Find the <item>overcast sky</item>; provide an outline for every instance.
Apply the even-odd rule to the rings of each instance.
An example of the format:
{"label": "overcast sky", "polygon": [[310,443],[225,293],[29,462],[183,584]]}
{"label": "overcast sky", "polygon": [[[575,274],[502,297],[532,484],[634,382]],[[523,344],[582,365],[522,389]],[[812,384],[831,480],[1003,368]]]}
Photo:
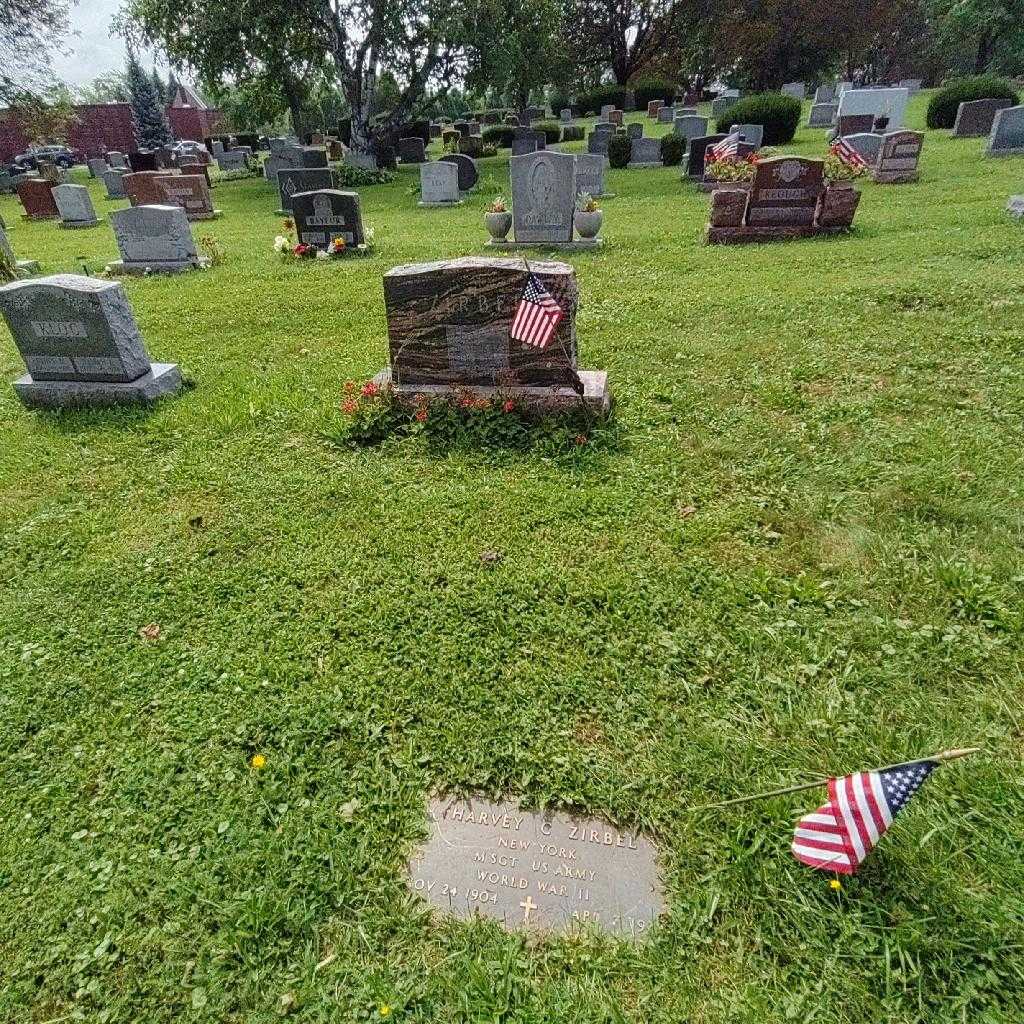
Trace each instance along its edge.
{"label": "overcast sky", "polygon": [[[67,40],[67,54],[54,56],[54,68],[59,78],[73,86],[81,85],[110,70],[123,70],[126,54],[123,38],[113,33],[110,22],[121,7],[121,0],[79,0],[70,11],[71,28],[77,33]],[[140,55],[147,70],[151,67],[152,55],[145,53]]]}

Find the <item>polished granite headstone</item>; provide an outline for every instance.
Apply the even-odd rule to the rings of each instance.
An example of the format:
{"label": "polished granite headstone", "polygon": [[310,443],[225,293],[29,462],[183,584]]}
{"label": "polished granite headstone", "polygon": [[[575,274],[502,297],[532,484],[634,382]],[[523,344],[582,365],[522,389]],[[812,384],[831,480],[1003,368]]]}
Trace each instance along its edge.
{"label": "polished granite headstone", "polygon": [[424,399],[451,398],[464,391],[488,398],[514,393],[526,408],[539,414],[577,408],[582,403],[599,416],[608,412],[611,400],[605,371],[578,370],[575,320],[579,299],[574,267],[560,262],[530,261],[530,268],[564,312],[550,343],[543,349],[510,339],[510,327],[525,286],[528,273],[522,259],[470,258],[397,266],[386,273],[383,279],[391,364],[375,378],[381,386],[393,386],[396,397],[410,403]]}
{"label": "polished granite headstone", "polygon": [[632,941],[648,933],[666,908],[654,845],[643,835],[596,818],[584,818],[560,812],[539,813],[523,810],[517,801],[434,799],[429,802],[430,838],[409,860],[410,889],[443,914],[466,920],[477,915],[499,921],[505,929],[565,934],[581,927],[592,927]]}

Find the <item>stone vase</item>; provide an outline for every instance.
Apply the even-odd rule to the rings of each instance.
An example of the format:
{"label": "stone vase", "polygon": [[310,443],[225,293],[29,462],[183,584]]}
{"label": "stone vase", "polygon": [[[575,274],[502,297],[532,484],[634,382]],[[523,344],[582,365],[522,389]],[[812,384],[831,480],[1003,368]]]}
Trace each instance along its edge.
{"label": "stone vase", "polygon": [[592,239],[598,236],[602,223],[604,213],[600,210],[589,212],[577,211],[574,215],[574,226],[577,233],[582,239]]}
{"label": "stone vase", "polygon": [[505,212],[488,212],[484,214],[485,224],[492,240],[497,241],[501,241],[505,240],[512,226],[512,213],[507,211]]}

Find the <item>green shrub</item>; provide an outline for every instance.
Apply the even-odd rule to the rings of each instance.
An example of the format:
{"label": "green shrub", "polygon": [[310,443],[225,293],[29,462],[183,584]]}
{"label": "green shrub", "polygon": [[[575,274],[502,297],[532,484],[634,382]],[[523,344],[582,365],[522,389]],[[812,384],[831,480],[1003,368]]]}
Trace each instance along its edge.
{"label": "green shrub", "polygon": [[678,166],[681,162],[686,146],[686,140],[681,136],[673,132],[662,137],[660,147],[662,163],[666,166]]}
{"label": "green shrub", "polygon": [[562,142],[568,142],[583,141],[585,137],[583,125],[564,125],[562,129]]}
{"label": "green shrub", "polygon": [[650,101],[660,99],[667,105],[671,105],[677,88],[670,82],[664,79],[656,78],[646,78],[638,81],[633,90],[636,108],[645,112]]}
{"label": "green shrub", "polygon": [[532,123],[532,130],[539,132],[544,132],[547,145],[557,144],[561,138],[561,125],[558,121],[543,120]]}
{"label": "green shrub", "polygon": [[1008,80],[994,75],[982,75],[951,81],[933,95],[928,106],[926,122],[928,127],[933,129],[953,127],[960,103],[981,99],[1009,99],[1015,106],[1019,101],[1019,97]]}
{"label": "green shrub", "polygon": [[570,107],[570,97],[566,94],[559,91],[555,91],[550,95],[549,100],[553,115],[558,115],[562,109]]}
{"label": "green shrub", "polygon": [[394,180],[394,174],[386,170],[379,170],[375,171],[342,164],[335,167],[334,175],[337,185],[343,188],[357,187],[389,183]]}
{"label": "green shrub", "polygon": [[515,129],[507,125],[493,125],[486,128],[482,131],[482,137],[485,144],[506,148],[511,148],[513,136]]}
{"label": "green shrub", "polygon": [[625,105],[626,92],[623,88],[616,86],[606,86],[597,89],[590,93],[579,95],[576,105],[582,117],[591,114],[598,114],[603,105],[612,104],[617,108],[624,109]]}
{"label": "green shrub", "polygon": [[801,102],[795,98],[777,93],[764,93],[741,98],[716,121],[718,133],[727,133],[732,124],[760,124],[764,127],[763,145],[777,145],[792,142],[801,116]]}
{"label": "green shrub", "polygon": [[632,142],[627,136],[616,134],[609,139],[608,156],[610,167],[618,169],[625,168],[629,162],[632,149]]}

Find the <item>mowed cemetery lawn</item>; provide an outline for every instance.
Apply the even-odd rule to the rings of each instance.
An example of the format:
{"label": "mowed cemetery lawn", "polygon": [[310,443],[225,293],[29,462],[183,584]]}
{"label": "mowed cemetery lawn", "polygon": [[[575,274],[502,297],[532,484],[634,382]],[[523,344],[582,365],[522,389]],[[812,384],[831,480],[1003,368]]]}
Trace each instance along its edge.
{"label": "mowed cemetery lawn", "polygon": [[[153,359],[181,362],[196,388],[151,410],[42,415],[23,411],[8,383],[24,371],[5,328],[0,339],[0,1020],[13,1022],[378,1021],[497,1024],[1011,1022],[1024,1006],[1024,781],[1021,707],[1024,238],[1003,207],[1024,185],[1024,159],[982,160],[983,142],[927,133],[920,185],[866,185],[851,237],[731,248],[701,245],[709,198],[680,183],[680,169],[609,172],[602,252],[570,256],[581,282],[580,365],[608,370],[618,404],[614,425],[574,451],[431,447],[415,437],[361,450],[337,443],[343,382],[371,377],[388,361],[381,275],[396,264],[484,253],[483,205],[507,186],[507,156],[482,162],[482,189],[457,210],[418,210],[415,167],[360,193],[377,244],[370,259],[285,265],[274,252],[276,193],[261,179],[221,182],[213,192],[225,218],[193,229],[220,241],[226,261],[209,272],[124,282]],[[648,940],[633,945],[595,934],[538,941],[490,924],[434,920],[406,889],[406,858],[426,833],[425,799],[435,791],[521,796],[529,806],[569,808],[645,829],[659,845],[670,911]],[[721,810],[694,806],[976,743],[985,753],[938,770],[841,893],[788,853],[794,819],[826,800],[824,789]],[[109,225],[81,233],[21,222],[15,197],[0,198],[15,252],[51,273],[98,269],[118,255]],[[823,155],[826,133],[801,128],[790,152]],[[908,123],[921,128],[928,95],[914,98]],[[89,182],[102,217],[115,205]]]}

